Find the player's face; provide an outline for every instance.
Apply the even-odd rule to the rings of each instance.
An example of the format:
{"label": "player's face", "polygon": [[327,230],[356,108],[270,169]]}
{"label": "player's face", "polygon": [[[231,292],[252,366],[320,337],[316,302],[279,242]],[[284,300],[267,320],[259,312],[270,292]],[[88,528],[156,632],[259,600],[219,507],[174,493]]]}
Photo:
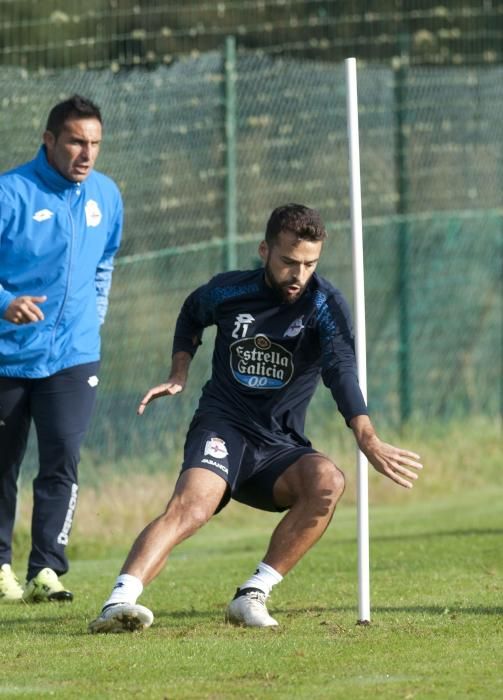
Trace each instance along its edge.
{"label": "player's face", "polygon": [[269,245],[263,240],[259,247],[259,253],[265,265],[265,275],[266,283],[278,293],[282,300],[287,303],[293,303],[302,295],[310,279],[316,268],[322,249],[322,241],[298,240],[295,234],[286,231],[280,233],[274,244]]}
{"label": "player's face", "polygon": [[99,152],[102,136],[102,127],[100,121],[95,118],[85,118],[83,119],[71,119],[66,121],[57,138],[52,132],[46,131],[43,137],[47,155],[48,161],[57,171],[67,179],[74,182],[83,182],[92,171]]}

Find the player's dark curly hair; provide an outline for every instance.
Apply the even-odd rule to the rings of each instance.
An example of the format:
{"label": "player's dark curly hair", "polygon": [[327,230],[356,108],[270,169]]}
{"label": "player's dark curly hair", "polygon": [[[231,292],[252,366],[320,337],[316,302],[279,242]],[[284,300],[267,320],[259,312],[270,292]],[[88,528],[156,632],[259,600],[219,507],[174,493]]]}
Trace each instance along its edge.
{"label": "player's dark curly hair", "polygon": [[46,130],[51,132],[57,138],[62,130],[66,121],[70,119],[77,119],[96,118],[102,124],[102,118],[100,108],[90,100],[75,93],[73,96],[66,100],[55,105],[51,110],[49,114],[46,126]]}
{"label": "player's dark curly hair", "polygon": [[293,203],[289,203],[278,207],[274,209],[267,223],[265,235],[265,240],[268,245],[273,244],[277,239],[280,232],[284,231],[288,231],[296,235],[299,240],[318,241],[322,241],[326,239],[327,233],[323,222],[319,213],[315,210],[303,205]]}

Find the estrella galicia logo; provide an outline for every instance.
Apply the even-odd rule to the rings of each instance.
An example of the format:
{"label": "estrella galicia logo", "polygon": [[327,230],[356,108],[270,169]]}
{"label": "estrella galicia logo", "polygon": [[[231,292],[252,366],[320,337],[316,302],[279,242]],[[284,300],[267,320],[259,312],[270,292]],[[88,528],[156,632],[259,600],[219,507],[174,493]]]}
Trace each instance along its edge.
{"label": "estrella galicia logo", "polygon": [[260,334],[252,338],[244,338],[230,344],[230,360],[231,370],[235,379],[246,387],[257,389],[279,389],[285,386],[290,380],[293,374],[293,363],[292,354],[281,345],[271,342],[267,336]]}

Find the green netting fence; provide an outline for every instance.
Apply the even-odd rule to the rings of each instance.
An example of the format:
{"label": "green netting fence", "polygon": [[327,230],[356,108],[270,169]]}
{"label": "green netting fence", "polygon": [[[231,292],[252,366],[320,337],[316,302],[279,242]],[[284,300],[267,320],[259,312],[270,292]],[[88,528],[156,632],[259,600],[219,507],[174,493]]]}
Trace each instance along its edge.
{"label": "green netting fence", "polygon": [[170,0],[64,0],[0,0],[0,65],[21,65],[30,69],[72,67],[92,69],[109,67],[118,72],[123,67],[168,65],[181,56],[219,49],[227,35],[237,35],[243,48],[265,50],[269,54],[334,61],[339,61],[355,53],[361,60],[386,63],[405,53],[410,63],[416,65],[490,65],[503,61],[503,9],[500,0],[381,0],[374,2],[365,0]]}
{"label": "green netting fence", "polygon": [[[57,71],[34,75],[20,68],[3,68],[0,77],[1,170],[30,158],[38,147],[47,112],[54,102],[78,90],[99,102],[105,116],[105,139],[98,167],[119,182],[126,205],[124,241],[116,266],[108,319],[103,332],[103,364],[98,406],[86,447],[98,464],[106,464],[124,455],[139,456],[178,448],[209,369],[212,333],[208,334],[194,365],[189,386],[181,398],[156,402],[141,420],[134,411],[145,390],[168,377],[174,321],[184,297],[196,286],[230,265],[245,268],[257,265],[257,246],[272,208],[287,201],[299,201],[319,209],[328,225],[329,236],[320,270],[352,300],[351,254],[344,65],[270,57],[261,52],[235,51],[232,39],[226,48],[149,71]],[[499,418],[502,410],[503,292],[503,212],[501,201],[503,178],[503,68],[471,68],[360,66],[358,73],[365,256],[369,402],[378,424],[397,427],[407,420],[441,421],[483,415]],[[310,421],[333,415],[336,407],[322,386],[314,398]]]}

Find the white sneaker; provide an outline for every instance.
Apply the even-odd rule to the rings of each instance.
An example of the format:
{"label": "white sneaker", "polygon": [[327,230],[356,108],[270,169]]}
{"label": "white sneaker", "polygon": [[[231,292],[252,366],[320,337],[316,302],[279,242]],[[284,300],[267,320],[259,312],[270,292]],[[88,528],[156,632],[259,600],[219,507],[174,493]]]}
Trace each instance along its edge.
{"label": "white sneaker", "polygon": [[0,566],[0,603],[7,602],[14,602],[21,601],[23,597],[23,590],[16,576],[12,570],[11,565],[7,563]]}
{"label": "white sneaker", "polygon": [[267,627],[278,626],[278,622],[273,618],[269,614],[266,607],[266,596],[264,592],[255,588],[247,588],[242,590],[238,589],[234,598],[229,605],[226,612],[226,621],[236,625],[259,627]]}
{"label": "white sneaker", "polygon": [[151,626],[154,619],[153,613],[148,608],[137,604],[118,603],[112,604],[104,608],[99,616],[89,624],[88,631],[93,634],[98,633],[116,633],[141,631]]}

